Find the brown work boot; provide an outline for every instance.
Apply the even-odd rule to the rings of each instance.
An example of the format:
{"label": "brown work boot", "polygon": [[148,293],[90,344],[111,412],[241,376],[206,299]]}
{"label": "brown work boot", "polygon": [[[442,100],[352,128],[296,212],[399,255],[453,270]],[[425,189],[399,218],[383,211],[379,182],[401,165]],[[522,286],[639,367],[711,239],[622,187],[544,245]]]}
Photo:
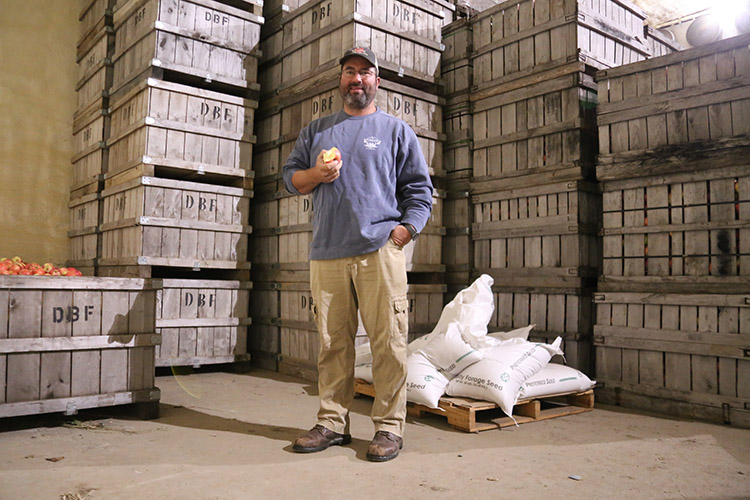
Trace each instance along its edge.
{"label": "brown work boot", "polygon": [[387,431],[377,431],[368,448],[366,456],[368,460],[378,462],[388,461],[398,456],[399,452],[403,445],[403,441],[401,437]]}
{"label": "brown work boot", "polygon": [[317,424],[309,431],[295,440],[293,444],[293,450],[300,453],[309,453],[321,451],[333,445],[343,445],[351,443],[351,434],[340,434],[330,430],[321,425]]}

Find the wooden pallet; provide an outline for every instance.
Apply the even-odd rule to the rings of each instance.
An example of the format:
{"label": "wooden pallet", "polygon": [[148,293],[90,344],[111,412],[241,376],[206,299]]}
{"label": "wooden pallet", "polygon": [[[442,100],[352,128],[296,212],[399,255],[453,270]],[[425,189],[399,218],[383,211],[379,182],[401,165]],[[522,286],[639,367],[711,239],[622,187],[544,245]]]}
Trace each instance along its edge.
{"label": "wooden pallet", "polygon": [[[457,397],[441,397],[438,404],[440,409],[435,409],[412,403],[407,404],[408,415],[419,418],[428,413],[446,417],[450,426],[456,429],[467,432],[477,432],[516,425],[514,421],[505,415],[497,404],[491,402]],[[594,407],[594,390],[578,393],[556,395],[544,398],[520,402],[513,407],[513,414],[518,424],[533,422],[591,411]],[[361,379],[355,379],[355,392],[361,394],[373,397],[375,393],[373,385]]]}

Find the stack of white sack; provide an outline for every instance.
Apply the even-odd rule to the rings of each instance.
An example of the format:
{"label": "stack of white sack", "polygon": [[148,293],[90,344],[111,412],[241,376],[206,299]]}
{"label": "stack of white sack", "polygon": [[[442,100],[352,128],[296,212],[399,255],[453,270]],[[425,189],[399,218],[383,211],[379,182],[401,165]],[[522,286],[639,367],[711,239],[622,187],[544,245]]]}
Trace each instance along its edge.
{"label": "stack of white sack", "polygon": [[[437,324],[431,333],[415,340],[408,345],[407,400],[437,409],[439,400],[444,394],[487,400],[497,403],[508,416],[512,416],[512,408],[521,397],[528,399],[554,393],[569,392],[560,384],[565,381],[566,387],[594,384],[584,375],[574,369],[581,376],[570,373],[540,373],[548,364],[553,355],[564,355],[560,349],[561,338],[557,338],[551,345],[526,341],[533,325],[511,331],[487,334],[487,326],[494,311],[494,301],[491,289],[493,278],[483,274],[469,287],[463,290],[445,307]],[[372,383],[372,357],[368,344],[356,348],[355,376]],[[573,370],[560,365],[564,370]]]}

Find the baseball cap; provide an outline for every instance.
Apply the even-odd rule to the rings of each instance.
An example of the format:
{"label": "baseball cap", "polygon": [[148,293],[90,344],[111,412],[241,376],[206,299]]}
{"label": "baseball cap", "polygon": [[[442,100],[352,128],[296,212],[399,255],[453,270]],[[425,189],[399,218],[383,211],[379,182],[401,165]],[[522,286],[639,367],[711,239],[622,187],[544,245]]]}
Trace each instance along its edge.
{"label": "baseball cap", "polygon": [[379,73],[379,68],[376,55],[369,48],[363,47],[354,47],[345,51],[339,62],[342,65],[348,57],[357,56],[362,57],[375,67],[376,73]]}

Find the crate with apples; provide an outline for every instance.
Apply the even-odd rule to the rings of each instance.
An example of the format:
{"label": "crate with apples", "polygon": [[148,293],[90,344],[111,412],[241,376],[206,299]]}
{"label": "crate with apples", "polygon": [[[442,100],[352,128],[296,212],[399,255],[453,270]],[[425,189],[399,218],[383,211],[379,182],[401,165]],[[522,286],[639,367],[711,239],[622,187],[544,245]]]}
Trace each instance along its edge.
{"label": "crate with apples", "polygon": [[63,267],[47,262],[43,264],[39,264],[35,262],[28,263],[23,261],[22,257],[16,256],[12,258],[4,258],[0,259],[0,275],[36,275],[59,276],[83,276],[82,272],[74,267]]}

